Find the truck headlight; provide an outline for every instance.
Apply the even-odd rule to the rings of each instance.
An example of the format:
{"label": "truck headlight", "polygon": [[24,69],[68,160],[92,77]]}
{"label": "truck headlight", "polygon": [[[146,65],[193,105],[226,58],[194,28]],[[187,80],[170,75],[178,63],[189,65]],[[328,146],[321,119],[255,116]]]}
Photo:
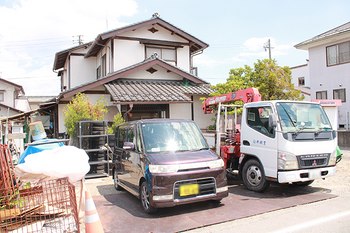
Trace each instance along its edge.
{"label": "truck headlight", "polygon": [[298,162],[296,156],[292,154],[283,152],[278,152],[278,169],[281,170],[293,170],[298,169]]}
{"label": "truck headlight", "polygon": [[336,164],[336,160],[337,152],[335,149],[331,154],[329,159],[328,166],[334,166]]}

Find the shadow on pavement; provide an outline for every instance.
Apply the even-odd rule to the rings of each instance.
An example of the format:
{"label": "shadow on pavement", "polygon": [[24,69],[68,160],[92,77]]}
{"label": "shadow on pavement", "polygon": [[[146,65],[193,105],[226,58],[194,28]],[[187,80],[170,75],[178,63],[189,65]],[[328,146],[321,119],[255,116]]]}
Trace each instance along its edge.
{"label": "shadow on pavement", "polygon": [[[315,187],[297,187],[288,185],[272,184],[271,187],[262,193],[258,193],[250,191],[243,185],[241,181],[229,181],[229,196],[223,199],[219,205],[209,201],[198,203],[183,205],[170,208],[159,209],[155,214],[150,215],[143,212],[141,208],[140,200],[131,194],[125,191],[117,191],[113,194],[93,197],[96,206],[105,231],[106,232],[177,232],[200,227],[219,223],[263,213],[293,206],[324,200],[330,198],[336,197],[327,190]],[[110,189],[114,185],[104,185],[97,188],[102,192]]]}

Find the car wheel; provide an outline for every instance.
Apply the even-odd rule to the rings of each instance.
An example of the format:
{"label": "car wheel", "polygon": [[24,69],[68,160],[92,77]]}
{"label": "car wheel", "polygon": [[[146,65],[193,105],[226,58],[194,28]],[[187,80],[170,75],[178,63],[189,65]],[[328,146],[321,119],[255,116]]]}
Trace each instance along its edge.
{"label": "car wheel", "polygon": [[243,173],[242,175],[243,181],[246,187],[250,190],[257,192],[262,192],[267,189],[270,185],[270,184],[268,180],[266,180],[265,176],[264,171],[260,162],[255,159],[250,159],[244,164],[243,169]]}
{"label": "car wheel", "polygon": [[113,177],[114,181],[114,185],[115,189],[119,191],[123,189],[119,184],[118,173],[116,169],[114,171],[114,175]]}
{"label": "car wheel", "polygon": [[149,214],[154,213],[157,211],[157,208],[152,207],[151,204],[150,195],[150,191],[146,181],[143,181],[141,185],[140,196],[142,209],[145,210],[143,211]]}

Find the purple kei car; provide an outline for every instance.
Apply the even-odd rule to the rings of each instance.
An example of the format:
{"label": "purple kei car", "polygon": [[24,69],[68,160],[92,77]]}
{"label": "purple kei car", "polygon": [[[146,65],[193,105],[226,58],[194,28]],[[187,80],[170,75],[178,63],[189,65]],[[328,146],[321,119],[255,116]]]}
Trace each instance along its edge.
{"label": "purple kei car", "polygon": [[138,197],[141,201],[141,206],[146,213],[154,213],[158,208],[171,207],[177,205],[210,200],[218,202],[223,198],[228,196],[228,188],[223,160],[209,148],[201,132],[195,123],[190,120],[151,119],[128,122],[117,126],[113,160],[114,165],[113,169],[115,189],[119,190],[124,189]]}

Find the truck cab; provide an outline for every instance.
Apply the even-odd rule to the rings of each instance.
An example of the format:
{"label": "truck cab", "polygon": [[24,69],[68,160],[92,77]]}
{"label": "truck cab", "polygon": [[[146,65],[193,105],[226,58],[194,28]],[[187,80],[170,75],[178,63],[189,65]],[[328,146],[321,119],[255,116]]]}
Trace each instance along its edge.
{"label": "truck cab", "polygon": [[270,180],[280,183],[295,183],[301,185],[307,185],[311,183],[316,179],[324,178],[335,175],[336,171],[336,133],[332,128],[330,121],[320,105],[312,102],[289,101],[276,100],[272,101],[263,101],[248,103],[243,106],[240,141],[240,146],[239,171],[246,186],[251,190],[258,191],[262,191],[269,187]]}

